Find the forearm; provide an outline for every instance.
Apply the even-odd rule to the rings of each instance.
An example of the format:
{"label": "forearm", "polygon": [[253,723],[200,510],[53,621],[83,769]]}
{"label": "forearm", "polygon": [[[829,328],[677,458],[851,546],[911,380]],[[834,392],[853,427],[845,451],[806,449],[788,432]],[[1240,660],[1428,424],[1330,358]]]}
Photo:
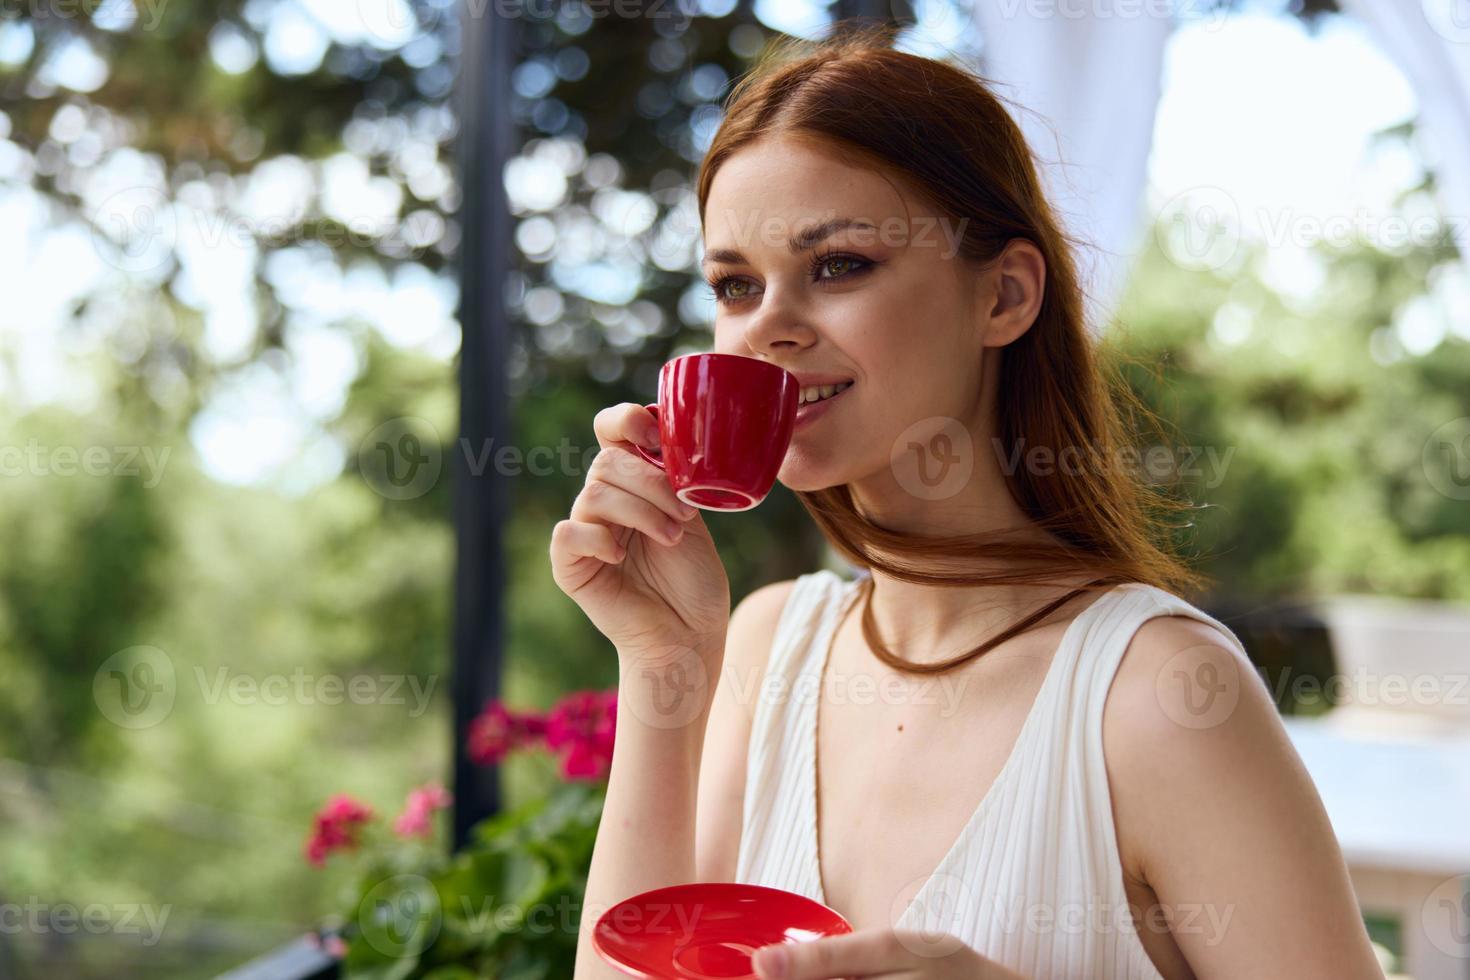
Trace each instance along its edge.
{"label": "forearm", "polygon": [[675,698],[694,698],[670,710],[670,692],[665,684],[654,684],[643,670],[625,668],[619,681],[615,744],[605,801],[594,848],[582,910],[576,965],[576,980],[625,980],[625,976],[604,963],[591,947],[590,933],[598,918],[612,905],[641,892],[694,880],[696,799],[702,751],[712,692],[703,685],[671,693]]}

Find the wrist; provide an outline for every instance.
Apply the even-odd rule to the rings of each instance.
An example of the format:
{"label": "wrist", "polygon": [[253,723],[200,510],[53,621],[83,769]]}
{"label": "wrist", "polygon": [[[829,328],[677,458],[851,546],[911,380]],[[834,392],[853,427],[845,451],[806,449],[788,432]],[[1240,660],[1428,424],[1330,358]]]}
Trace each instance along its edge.
{"label": "wrist", "polygon": [[702,739],[704,727],[717,685],[722,649],[713,655],[704,647],[678,644],[621,655],[618,685],[618,712],[620,724],[625,721],[644,729],[658,730],[664,738],[683,734],[695,740]]}
{"label": "wrist", "polygon": [[707,664],[722,660],[726,637],[726,629],[714,633],[680,636],[671,639],[654,638],[633,643],[619,644],[615,647],[620,665],[626,673],[631,665],[638,668],[653,667],[684,661],[692,654],[698,656]]}

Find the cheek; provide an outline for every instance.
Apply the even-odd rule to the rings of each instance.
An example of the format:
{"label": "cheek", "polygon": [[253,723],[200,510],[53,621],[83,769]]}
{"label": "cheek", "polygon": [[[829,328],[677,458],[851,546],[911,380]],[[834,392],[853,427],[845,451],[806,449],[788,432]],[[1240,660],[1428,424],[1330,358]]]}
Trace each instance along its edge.
{"label": "cheek", "polygon": [[974,338],[979,335],[945,283],[921,279],[883,296],[857,314],[858,328],[853,333],[854,342],[862,348],[861,357],[876,373],[914,378],[945,378],[963,372],[976,345]]}
{"label": "cheek", "polygon": [[973,430],[979,422],[981,377],[978,365],[967,364],[968,353],[962,349],[915,343],[886,349],[887,358],[873,375],[848,432],[844,433],[849,459],[865,470],[888,466],[894,453],[913,441],[914,432]]}
{"label": "cheek", "polygon": [[721,322],[721,318],[717,318],[713,330],[713,342],[710,349],[715,353],[732,354],[741,353],[738,349],[738,331]]}
{"label": "cheek", "polygon": [[943,405],[949,402],[953,393],[968,386],[967,352],[950,338],[942,338],[920,330],[902,331],[896,339],[873,345],[864,351],[863,362],[869,383],[868,400],[873,403],[912,408]]}

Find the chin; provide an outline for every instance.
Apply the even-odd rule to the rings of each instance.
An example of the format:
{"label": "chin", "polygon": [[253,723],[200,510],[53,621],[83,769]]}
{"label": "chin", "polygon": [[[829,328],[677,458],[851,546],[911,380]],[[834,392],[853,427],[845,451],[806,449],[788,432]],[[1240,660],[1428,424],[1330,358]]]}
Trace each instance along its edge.
{"label": "chin", "polygon": [[814,492],[842,485],[853,479],[855,475],[846,468],[799,457],[794,454],[789,454],[778,474],[777,481],[793,492]]}

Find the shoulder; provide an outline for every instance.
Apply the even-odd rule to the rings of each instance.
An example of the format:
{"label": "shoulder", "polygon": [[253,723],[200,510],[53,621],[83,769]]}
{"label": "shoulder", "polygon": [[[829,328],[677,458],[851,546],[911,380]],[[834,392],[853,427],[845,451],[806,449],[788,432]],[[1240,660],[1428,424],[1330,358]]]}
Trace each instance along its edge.
{"label": "shoulder", "polygon": [[1288,785],[1307,779],[1264,681],[1234,640],[1210,624],[1187,615],[1162,613],[1143,622],[1135,631],[1117,669],[1105,703],[1102,727],[1103,750],[1122,847],[1138,871],[1149,864],[1150,843],[1175,833],[1182,821],[1203,829],[1214,821],[1229,820],[1243,790],[1261,799],[1282,798]]}
{"label": "shoulder", "polygon": [[761,619],[774,619],[778,617],[787,599],[793,590],[806,576],[798,578],[779,581],[757,587],[745,596],[736,606],[732,614],[732,619],[737,616]]}
{"label": "shoulder", "polygon": [[727,668],[758,679],[764,674],[777,640],[783,633],[803,630],[823,608],[851,584],[832,570],[821,569],[792,579],[775,582],[756,588],[744,597],[733,609],[728,626],[725,663]]}
{"label": "shoulder", "polygon": [[755,714],[756,694],[763,680],[778,625],[797,580],[788,580],[757,587],[736,604],[730,615],[721,670],[706,726],[699,773],[696,830],[696,874],[700,881],[735,881],[742,831],[748,748]]}
{"label": "shoulder", "polygon": [[[1120,662],[1105,703],[1102,742],[1120,859],[1126,876],[1147,886],[1166,920],[1175,913],[1192,917],[1170,925],[1176,942],[1198,975],[1266,976],[1281,962],[1292,960],[1300,977],[1380,977],[1331,821],[1279,715],[1269,690],[1233,637],[1209,623],[1175,612],[1176,603],[1159,603],[1158,615],[1138,625]],[[1332,943],[1302,945],[1303,935],[1333,935]],[[1198,913],[1220,924],[1201,929]]]}
{"label": "shoulder", "polygon": [[763,635],[768,639],[773,635],[794,589],[800,580],[790,579],[767,584],[754,589],[738,602],[732,611],[729,626],[729,636],[733,641],[738,635],[742,640]]}
{"label": "shoulder", "polygon": [[[815,613],[824,601],[848,583],[836,573],[826,568],[791,579],[775,582],[754,589],[739,602],[731,613],[730,633],[746,638],[752,635],[769,639],[784,625],[787,617],[803,615],[803,606],[806,611]],[[793,598],[807,598],[809,603],[793,602]]]}
{"label": "shoulder", "polygon": [[802,578],[770,583],[756,588],[739,601],[732,611],[727,629],[724,662],[725,674],[735,673],[737,681],[744,683],[763,678],[776,636],[785,618],[792,595],[801,584]]}
{"label": "shoulder", "polygon": [[1195,617],[1161,608],[1134,630],[1114,676],[1107,701],[1112,719],[1112,732],[1127,744],[1181,732],[1212,733],[1217,740],[1266,721],[1278,722],[1276,711],[1265,684],[1233,636]]}

